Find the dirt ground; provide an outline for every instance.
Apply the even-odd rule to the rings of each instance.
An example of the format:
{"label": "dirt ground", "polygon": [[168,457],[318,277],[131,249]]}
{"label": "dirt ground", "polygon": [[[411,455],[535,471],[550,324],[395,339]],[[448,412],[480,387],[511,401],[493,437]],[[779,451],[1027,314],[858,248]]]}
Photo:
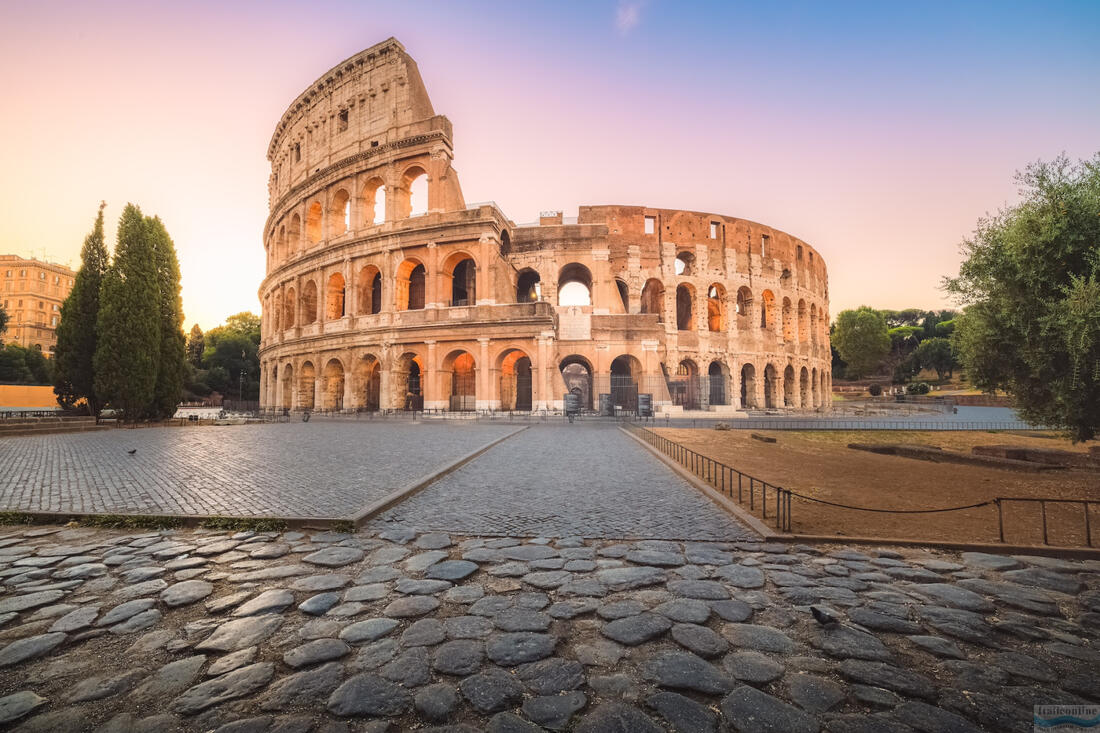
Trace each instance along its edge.
{"label": "dirt ground", "polygon": [[[747,474],[807,496],[848,505],[891,510],[932,509],[968,505],[999,497],[1037,497],[1100,501],[1100,472],[1077,469],[1059,469],[1037,473],[927,461],[848,449],[848,443],[919,444],[968,454],[974,445],[1003,444],[1087,452],[1087,444],[1074,445],[1063,439],[1001,432],[809,431],[757,431],[778,441],[773,444],[752,439],[748,430],[665,429],[654,432]],[[996,542],[999,534],[996,506],[933,514],[887,514],[836,508],[795,498],[791,507],[792,532],[803,534],[888,537],[945,541]],[[1043,544],[1041,512],[1039,504],[1003,503],[1005,540],[1012,543]],[[1047,505],[1048,539],[1052,545],[1085,545],[1086,534],[1082,505]],[[1093,544],[1100,544],[1100,504],[1091,507],[1090,518]]]}

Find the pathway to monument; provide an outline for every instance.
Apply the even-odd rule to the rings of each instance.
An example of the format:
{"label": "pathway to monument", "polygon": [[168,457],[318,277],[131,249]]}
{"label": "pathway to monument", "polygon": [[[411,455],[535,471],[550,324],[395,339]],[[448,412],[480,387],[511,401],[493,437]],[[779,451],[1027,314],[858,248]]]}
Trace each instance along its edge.
{"label": "pathway to monument", "polygon": [[395,525],[421,531],[440,530],[465,534],[530,536],[723,540],[748,540],[756,537],[616,425],[535,425],[510,438],[380,516],[371,526],[380,530]]}

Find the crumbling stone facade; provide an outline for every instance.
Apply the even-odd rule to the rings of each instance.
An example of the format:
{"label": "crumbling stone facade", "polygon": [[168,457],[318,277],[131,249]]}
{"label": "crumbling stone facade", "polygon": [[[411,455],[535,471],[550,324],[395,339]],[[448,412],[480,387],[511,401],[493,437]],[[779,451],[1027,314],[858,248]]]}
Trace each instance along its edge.
{"label": "crumbling stone facade", "polygon": [[262,284],[261,403],[266,407],[301,409],[480,409],[525,410],[562,407],[569,392],[583,408],[633,410],[650,399],[655,411],[706,410],[721,412],[744,408],[828,408],[831,388],[827,272],[821,255],[803,241],[767,226],[731,216],[632,206],[582,206],[575,221],[547,211],[536,225],[516,225],[493,203],[466,205],[454,167],[451,123],[434,111],[414,61],[393,38],[349,58],[323,75],[289,106],[270,141],[270,213],[264,232],[267,274]]}

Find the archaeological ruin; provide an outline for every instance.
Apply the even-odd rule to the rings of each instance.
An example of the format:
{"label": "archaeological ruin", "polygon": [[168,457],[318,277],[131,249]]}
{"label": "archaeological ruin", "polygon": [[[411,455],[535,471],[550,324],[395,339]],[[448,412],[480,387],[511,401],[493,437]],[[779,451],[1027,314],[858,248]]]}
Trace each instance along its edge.
{"label": "archaeological ruin", "polygon": [[831,390],[827,271],[821,255],[805,242],[771,227],[731,216],[636,206],[580,206],[576,219],[545,211],[536,224],[516,224],[494,203],[466,204],[454,166],[452,123],[434,110],[414,60],[392,37],[336,65],[294,100],[279,121],[268,147],[270,212],[265,228],[266,276],[262,283],[261,402],[265,408],[353,410],[537,410],[570,407],[607,412],[730,412],[741,409],[828,410]]}

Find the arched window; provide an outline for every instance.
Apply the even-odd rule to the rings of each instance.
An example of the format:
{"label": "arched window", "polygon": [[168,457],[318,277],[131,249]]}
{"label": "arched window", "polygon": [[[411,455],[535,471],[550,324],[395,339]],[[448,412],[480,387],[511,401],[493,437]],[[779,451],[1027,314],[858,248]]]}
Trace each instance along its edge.
{"label": "arched window", "polygon": [[287,289],[285,299],[283,304],[284,308],[283,325],[284,329],[288,329],[294,327],[296,323],[296,312],[297,302],[295,289],[291,287]]}
{"label": "arched window", "polygon": [[351,205],[349,193],[344,189],[339,189],[333,197],[329,211],[329,237],[334,238],[343,235],[351,229]]}
{"label": "arched window", "polygon": [[285,262],[289,254],[287,248],[288,244],[287,237],[287,230],[285,226],[280,226],[276,239],[275,252],[275,263],[278,264]]}
{"label": "arched window", "polygon": [[756,395],[756,382],[755,367],[751,364],[744,364],[741,371],[741,404],[742,408],[753,408],[758,406]]}
{"label": "arched window", "polygon": [[395,305],[398,310],[412,310],[423,309],[425,304],[425,289],[426,271],[423,265],[416,260],[410,259],[402,262],[398,268],[395,283],[396,296]]}
{"label": "arched window", "polygon": [[693,253],[686,251],[681,251],[676,256],[676,260],[674,264],[674,270],[676,275],[680,275],[689,276],[694,274],[695,257]]}
{"label": "arched window", "polygon": [[582,410],[592,410],[593,378],[593,372],[590,362],[586,359],[578,355],[571,355],[566,357],[560,362],[559,366],[565,386],[567,392],[576,396]]}
{"label": "arched window", "polygon": [[520,303],[529,302],[535,302],[541,299],[541,285],[539,273],[532,269],[528,268],[520,271],[517,279],[516,296],[516,301]]}
{"label": "arched window", "polygon": [[641,313],[646,314],[658,314],[658,322],[664,322],[664,305],[665,297],[664,284],[658,279],[652,278],[646,281],[641,293]]}
{"label": "arched window", "polygon": [[386,188],[381,178],[371,178],[364,187],[362,195],[362,216],[363,226],[370,226],[383,223],[386,219]]}
{"label": "arched window", "polygon": [[345,383],[345,371],[341,361],[332,358],[326,365],[324,370],[322,387],[323,403],[323,409],[339,410],[343,409],[343,399]]}
{"label": "arched window", "polygon": [[294,213],[291,217],[287,231],[287,257],[296,254],[301,250],[301,218],[298,213]]}
{"label": "arched window", "polygon": [[729,377],[729,373],[728,369],[724,363],[717,361],[712,361],[708,367],[709,387],[709,404],[714,405],[725,405],[729,404],[728,388]]}
{"label": "arched window", "polygon": [[303,285],[302,298],[302,321],[303,325],[308,325],[314,323],[317,318],[317,288],[316,284],[313,280],[309,280]]}
{"label": "arched window", "polygon": [[784,400],[783,405],[786,407],[795,407],[796,392],[796,375],[793,366],[788,364],[784,371],[783,398]]}
{"label": "arched window", "polygon": [[341,318],[346,314],[345,305],[345,281],[342,273],[333,273],[328,280],[326,291],[326,320],[335,320]]}
{"label": "arched window", "polygon": [[476,267],[473,259],[464,254],[456,254],[449,258],[445,264],[445,271],[449,271],[451,282],[451,296],[450,303],[451,307],[472,305],[476,304]]}
{"label": "arched window", "polygon": [[315,244],[321,241],[323,237],[323,209],[320,201],[314,201],[310,205],[307,211],[306,232],[311,243]]}
{"label": "arched window", "polygon": [[677,286],[676,295],[677,321],[677,329],[687,331],[694,330],[694,316],[693,318],[694,296],[693,291],[691,287],[685,284],[681,284]]}
{"label": "arched window", "polygon": [[709,286],[707,294],[707,304],[708,330],[712,332],[719,332],[725,330],[724,314],[725,294],[725,290],[721,285],[716,283]]}
{"label": "arched window", "polygon": [[558,279],[558,306],[587,306],[592,304],[591,299],[592,276],[587,267],[578,263],[571,263],[566,265],[561,269]]}
{"label": "arched window", "polygon": [[443,365],[443,374],[450,377],[450,409],[454,411],[471,411],[476,409],[476,364],[472,355],[465,351],[453,352],[445,358]]}
{"label": "arched window", "polygon": [[405,171],[402,179],[402,183],[397,202],[397,218],[403,218],[421,215],[427,213],[428,207],[428,191],[427,172],[419,166],[413,166]]}
{"label": "arched window", "polygon": [[[381,309],[381,277],[378,268],[373,265],[368,265],[359,270],[358,281],[358,306],[357,311],[360,315],[378,313]],[[375,287],[377,284],[377,293]]]}

